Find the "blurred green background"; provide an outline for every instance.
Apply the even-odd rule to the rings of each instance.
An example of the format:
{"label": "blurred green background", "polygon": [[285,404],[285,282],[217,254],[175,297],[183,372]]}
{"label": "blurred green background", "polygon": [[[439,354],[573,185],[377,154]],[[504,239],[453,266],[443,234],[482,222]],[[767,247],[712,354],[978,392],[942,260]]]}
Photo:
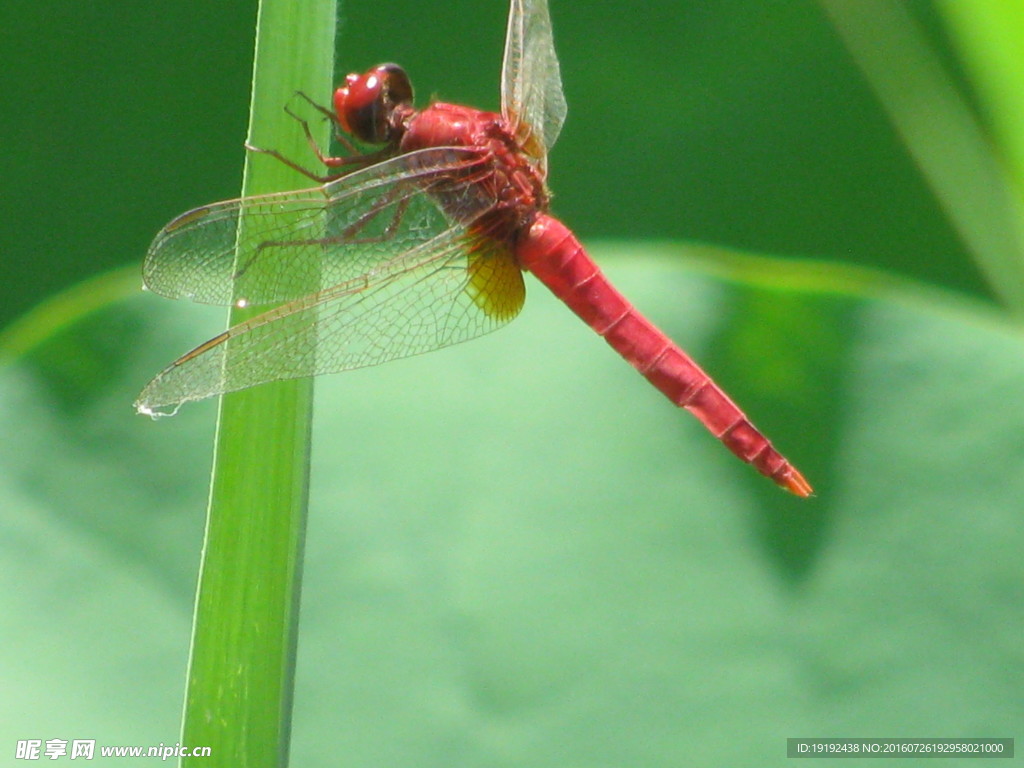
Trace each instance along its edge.
{"label": "blurred green background", "polygon": [[[672,410],[568,313],[531,283],[526,311],[508,330],[454,350],[318,381],[310,533],[296,702],[295,765],[783,765],[786,736],[1016,736],[1024,716],[1021,635],[1024,342],[1013,316],[1024,281],[1014,134],[1024,14],[1021,2],[757,1],[607,3],[550,1],[570,116],[550,160],[555,212],[576,230],[626,293],[713,373],[817,487],[809,503],[788,497],[730,457],[689,418]],[[151,374],[222,325],[222,311],[137,294],[138,265],[153,234],[179,211],[239,192],[256,3],[125,5],[13,0],[0,9],[2,188],[1,372],[0,549],[10,584],[0,605],[1,754],[25,738],[97,738],[108,744],[174,743],[177,734],[213,428],[214,404],[197,404],[159,425],[133,415],[129,403]],[[338,73],[393,59],[409,70],[420,95],[496,109],[505,2],[343,2]],[[131,268],[83,285],[82,280],[125,264]]]}

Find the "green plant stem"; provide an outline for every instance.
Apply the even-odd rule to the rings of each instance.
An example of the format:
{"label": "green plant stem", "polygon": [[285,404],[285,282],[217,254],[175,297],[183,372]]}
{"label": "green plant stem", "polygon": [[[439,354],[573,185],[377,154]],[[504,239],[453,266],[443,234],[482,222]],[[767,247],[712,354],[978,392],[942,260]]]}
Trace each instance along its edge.
{"label": "green plant stem", "polygon": [[889,115],[894,126],[994,293],[1006,308],[1019,318],[1024,317],[1024,230],[1021,225],[1024,204],[1001,158],[992,151],[990,141],[928,44],[916,21],[903,4],[880,0],[820,0],[824,8]]}
{"label": "green plant stem", "polygon": [[[181,742],[187,747],[210,746],[213,758],[183,758],[182,766],[281,766],[287,763],[293,693],[300,589],[307,503],[313,382],[307,379],[272,383],[221,398],[206,533],[197,597]],[[261,0],[258,14],[249,136],[250,144],[279,150],[288,157],[304,158],[309,149],[299,127],[282,109],[299,89],[325,102],[332,74],[335,21],[335,1]],[[248,154],[242,195],[260,194],[299,186],[300,179],[293,170],[269,157]],[[233,324],[253,315],[253,310],[233,308],[228,321]],[[325,146],[328,138],[326,122],[311,126]]]}
{"label": "green plant stem", "polygon": [[966,3],[955,0],[944,0],[936,4],[951,34],[951,38],[971,78],[971,85],[980,100],[1002,158],[1007,165],[1018,195],[1024,194],[1024,69],[1024,4],[1017,2],[980,2]]}

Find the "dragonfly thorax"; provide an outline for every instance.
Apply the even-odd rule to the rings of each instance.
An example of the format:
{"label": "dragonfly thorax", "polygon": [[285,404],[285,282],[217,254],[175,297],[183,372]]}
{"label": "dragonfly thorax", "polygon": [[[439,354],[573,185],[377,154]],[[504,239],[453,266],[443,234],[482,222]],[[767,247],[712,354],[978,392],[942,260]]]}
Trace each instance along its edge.
{"label": "dragonfly thorax", "polygon": [[[401,153],[435,147],[465,147],[479,150],[479,160],[467,165],[466,169],[452,179],[459,184],[471,178],[493,203],[480,223],[496,236],[511,239],[530,224],[537,214],[547,210],[549,196],[542,172],[524,151],[507,121],[499,114],[448,103],[435,103],[410,118],[399,146]],[[456,218],[464,218],[453,195],[453,202],[445,205]],[[468,218],[476,219],[480,208],[475,208]]]}

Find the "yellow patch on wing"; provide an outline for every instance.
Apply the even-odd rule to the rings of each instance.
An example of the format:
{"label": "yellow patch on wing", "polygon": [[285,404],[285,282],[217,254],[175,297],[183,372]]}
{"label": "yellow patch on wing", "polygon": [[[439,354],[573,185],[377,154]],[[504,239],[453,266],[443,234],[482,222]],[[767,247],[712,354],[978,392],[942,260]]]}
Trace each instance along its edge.
{"label": "yellow patch on wing", "polygon": [[470,249],[468,266],[469,276],[467,290],[475,304],[489,317],[499,321],[508,321],[517,315],[523,306],[525,298],[525,287],[521,271],[509,246],[501,241],[485,236],[478,236]]}

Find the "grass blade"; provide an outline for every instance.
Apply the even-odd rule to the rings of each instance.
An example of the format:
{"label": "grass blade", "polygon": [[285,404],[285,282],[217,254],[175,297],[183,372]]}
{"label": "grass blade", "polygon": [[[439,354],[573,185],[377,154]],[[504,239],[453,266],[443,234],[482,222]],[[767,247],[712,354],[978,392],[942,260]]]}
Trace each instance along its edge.
{"label": "grass blade", "polygon": [[1001,159],[994,154],[984,131],[944,70],[906,6],[886,0],[820,0],[824,8],[891,119],[924,176],[997,297],[1019,318],[1024,312],[1024,206]]}
{"label": "grass blade", "polygon": [[999,146],[1011,168],[1016,190],[1020,193],[1024,184],[1024,95],[1024,2],[994,2],[987,0],[965,3],[954,0],[944,0],[936,6],[942,13],[960,55],[971,77],[971,81],[990,121]]}
{"label": "grass blade", "polygon": [[[311,380],[279,382],[224,396],[220,405],[205,543],[198,590],[181,741],[186,746],[210,746],[216,765],[245,766],[285,766],[288,754],[308,484],[312,390]],[[291,157],[302,158],[310,151],[297,125],[282,111],[297,89],[325,102],[333,71],[335,0],[315,0],[301,4],[283,0],[261,0],[258,16],[249,135],[250,144],[276,149]],[[266,156],[248,155],[242,195],[259,194],[298,186],[300,178],[294,171]],[[233,325],[251,315],[252,310],[234,308],[229,319]],[[328,137],[326,123],[312,126],[325,147]],[[182,765],[210,765],[209,758],[184,759]]]}

